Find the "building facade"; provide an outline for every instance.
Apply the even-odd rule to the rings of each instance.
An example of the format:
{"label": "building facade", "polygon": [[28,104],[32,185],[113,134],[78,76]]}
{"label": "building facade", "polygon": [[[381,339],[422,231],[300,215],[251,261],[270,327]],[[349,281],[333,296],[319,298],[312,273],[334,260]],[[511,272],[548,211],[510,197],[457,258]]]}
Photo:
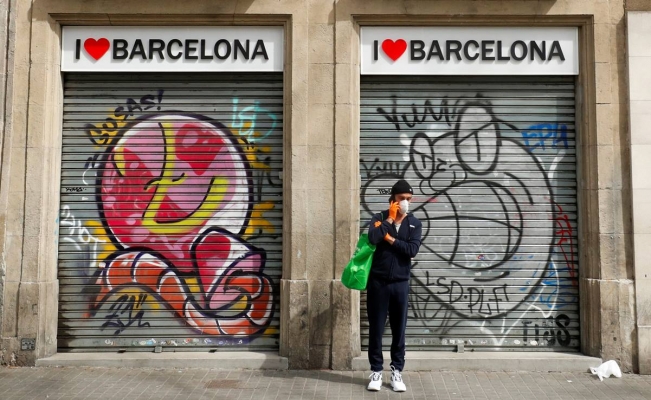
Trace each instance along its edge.
{"label": "building facade", "polygon": [[651,352],[646,294],[646,132],[647,70],[648,1],[265,1],[123,1],[13,0],[0,5],[2,108],[0,316],[0,359],[3,364],[33,365],[56,356],[91,362],[98,354],[148,358],[173,353],[180,357],[212,354],[212,363],[225,363],[219,354],[274,354],[292,368],[362,368],[367,335],[364,294],[344,288],[339,278],[372,214],[385,208],[391,183],[404,177],[416,188],[412,210],[424,223],[423,244],[412,271],[407,347],[414,360],[436,351],[471,360],[489,352],[512,360],[569,355],[618,360],[625,371],[651,372]]}

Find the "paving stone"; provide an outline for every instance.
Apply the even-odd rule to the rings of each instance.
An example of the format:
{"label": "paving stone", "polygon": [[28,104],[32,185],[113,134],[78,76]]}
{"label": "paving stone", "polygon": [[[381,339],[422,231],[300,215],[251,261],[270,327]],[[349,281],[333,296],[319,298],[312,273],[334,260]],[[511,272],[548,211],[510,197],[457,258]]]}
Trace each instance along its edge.
{"label": "paving stone", "polygon": [[72,399],[154,399],[158,400],[215,399],[267,400],[272,399],[355,399],[466,400],[515,399],[519,400],[548,399],[632,400],[651,399],[651,376],[626,375],[621,379],[610,378],[602,382],[588,373],[557,373],[441,372],[404,372],[404,379],[409,391],[399,394],[391,391],[389,380],[390,374],[386,373],[384,386],[380,392],[366,392],[367,374],[362,372],[332,371],[224,371],[205,369],[145,369],[68,367],[64,368],[0,368],[0,400]]}

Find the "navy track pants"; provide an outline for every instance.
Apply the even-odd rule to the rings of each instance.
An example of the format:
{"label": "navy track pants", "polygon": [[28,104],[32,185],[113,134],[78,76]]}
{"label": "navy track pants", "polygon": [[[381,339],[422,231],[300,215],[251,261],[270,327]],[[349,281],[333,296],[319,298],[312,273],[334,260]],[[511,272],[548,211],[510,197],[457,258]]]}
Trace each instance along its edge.
{"label": "navy track pants", "polygon": [[408,309],[409,281],[391,282],[369,276],[367,287],[367,315],[369,323],[369,336],[368,357],[372,372],[379,372],[383,370],[382,340],[388,312],[392,335],[391,352],[391,366],[400,371],[404,369],[405,346],[405,337]]}

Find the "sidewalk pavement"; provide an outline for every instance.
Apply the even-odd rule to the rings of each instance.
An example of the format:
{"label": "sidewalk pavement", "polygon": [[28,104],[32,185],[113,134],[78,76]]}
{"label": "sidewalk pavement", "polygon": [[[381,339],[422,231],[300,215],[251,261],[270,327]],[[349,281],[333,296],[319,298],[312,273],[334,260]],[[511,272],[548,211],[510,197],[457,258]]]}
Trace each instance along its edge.
{"label": "sidewalk pavement", "polygon": [[430,400],[501,399],[529,400],[534,399],[627,399],[651,399],[651,377],[628,374],[619,379],[612,377],[601,382],[590,373],[474,372],[405,372],[403,376],[409,390],[404,393],[393,393],[389,385],[389,372],[384,373],[384,386],[380,392],[368,392],[365,388],[368,381],[367,372],[331,371],[289,371],[243,370],[229,371],[205,369],[178,369],[55,367],[14,368],[0,367],[0,400],[64,399],[68,400],[95,399],[171,400],[192,399],[254,399],[258,400],[277,399],[426,399]]}

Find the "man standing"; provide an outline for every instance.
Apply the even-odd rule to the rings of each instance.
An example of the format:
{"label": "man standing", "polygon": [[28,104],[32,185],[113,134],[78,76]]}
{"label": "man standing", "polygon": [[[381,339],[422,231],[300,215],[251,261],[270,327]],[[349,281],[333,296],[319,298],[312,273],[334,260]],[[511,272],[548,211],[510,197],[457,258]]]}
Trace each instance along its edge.
{"label": "man standing", "polygon": [[400,180],[392,186],[389,202],[389,209],[381,213],[374,215],[370,223],[368,233],[369,241],[376,246],[367,286],[367,314],[369,322],[369,340],[368,355],[372,372],[367,390],[379,391],[382,384],[383,357],[382,350],[382,338],[388,312],[392,335],[391,354],[391,384],[394,391],[407,391],[401,375],[404,366],[405,346],[405,336],[408,308],[408,300],[411,259],[417,255],[421,244],[422,224],[417,218],[408,212],[414,191],[406,180]]}

